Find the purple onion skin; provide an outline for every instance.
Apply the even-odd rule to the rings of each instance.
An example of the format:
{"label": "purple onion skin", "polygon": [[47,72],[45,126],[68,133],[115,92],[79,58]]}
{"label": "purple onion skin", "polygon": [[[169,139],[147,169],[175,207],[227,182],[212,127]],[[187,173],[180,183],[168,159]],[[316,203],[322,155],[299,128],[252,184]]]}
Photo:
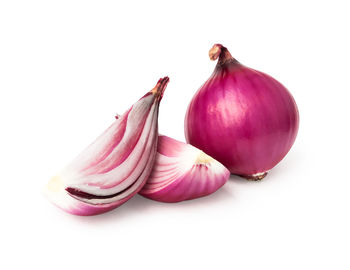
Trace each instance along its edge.
{"label": "purple onion skin", "polygon": [[[212,75],[197,92],[188,107],[185,119],[185,134],[187,142],[202,150],[226,166],[232,174],[240,175],[249,179],[255,179],[258,173],[260,180],[263,174],[271,169],[283,159],[293,145],[298,131],[299,117],[297,106],[290,92],[279,82],[265,73],[246,67],[233,58],[225,47],[217,43],[210,52],[212,61],[219,57],[218,63]],[[217,55],[212,55],[214,51]]]}

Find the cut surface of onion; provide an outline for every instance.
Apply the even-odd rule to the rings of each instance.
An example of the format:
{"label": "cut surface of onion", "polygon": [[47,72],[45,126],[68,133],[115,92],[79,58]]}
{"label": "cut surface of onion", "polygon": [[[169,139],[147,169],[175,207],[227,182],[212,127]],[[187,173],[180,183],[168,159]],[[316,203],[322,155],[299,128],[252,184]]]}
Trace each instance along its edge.
{"label": "cut surface of onion", "polygon": [[158,145],[156,159],[152,172],[146,184],[140,192],[144,197],[163,202],[178,202],[193,199],[211,194],[225,184],[231,174],[223,165],[206,154],[202,151],[188,144],[176,140],[169,137],[160,135],[158,139]]}
{"label": "cut surface of onion", "polygon": [[61,171],[49,181],[44,190],[45,195],[56,205],[67,212],[78,215],[93,215],[103,213],[119,206],[137,193],[145,183],[151,172],[156,153],[158,136],[158,116],[159,104],[169,79],[166,77],[159,80],[156,86],[144,96],[122,115],[118,117],[110,127],[104,132],[88,147]]}

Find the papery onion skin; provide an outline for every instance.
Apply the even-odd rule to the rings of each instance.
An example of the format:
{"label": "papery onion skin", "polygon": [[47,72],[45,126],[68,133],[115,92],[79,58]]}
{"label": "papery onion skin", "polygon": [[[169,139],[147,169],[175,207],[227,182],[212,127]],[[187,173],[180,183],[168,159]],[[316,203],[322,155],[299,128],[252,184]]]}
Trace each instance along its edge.
{"label": "papery onion skin", "polygon": [[169,137],[160,135],[158,139],[158,144],[156,160],[151,174],[146,184],[140,192],[144,197],[158,201],[171,203],[203,197],[213,193],[225,184],[231,174],[222,164],[208,156],[200,150],[188,144],[176,140]]}
{"label": "papery onion skin", "polygon": [[185,119],[185,135],[187,142],[202,150],[226,166],[232,174],[236,174],[254,180],[263,178],[267,171],[271,169],[284,158],[292,146],[296,138],[299,124],[299,115],[296,103],[288,90],[279,82],[267,74],[244,66],[231,56],[227,49],[220,44],[215,44],[209,53],[211,60],[219,59],[212,75],[196,93],[188,107]]}
{"label": "papery onion skin", "polygon": [[116,208],[138,193],[146,182],[152,170],[156,154],[158,135],[158,115],[159,105],[168,82],[170,78],[166,77],[159,80],[156,86],[146,94],[118,119],[87,148],[58,174],[51,179],[44,189],[44,193],[50,201],[63,210],[71,214],[84,216],[100,214]]}

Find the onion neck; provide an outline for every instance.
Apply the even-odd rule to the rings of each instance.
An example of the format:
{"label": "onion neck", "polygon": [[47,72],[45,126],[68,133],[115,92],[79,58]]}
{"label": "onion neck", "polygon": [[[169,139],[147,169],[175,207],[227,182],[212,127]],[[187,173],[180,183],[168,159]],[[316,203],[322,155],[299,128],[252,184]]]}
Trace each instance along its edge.
{"label": "onion neck", "polygon": [[166,87],[169,81],[169,78],[167,77],[166,77],[159,79],[159,80],[156,86],[150,91],[155,97],[160,97],[161,99],[163,95]]}
{"label": "onion neck", "polygon": [[221,66],[225,64],[234,62],[237,63],[238,61],[234,58],[232,56],[228,50],[227,49],[227,48],[220,44],[214,44],[212,48],[210,49],[209,54],[209,58],[213,61],[217,60],[218,58],[218,66]]}

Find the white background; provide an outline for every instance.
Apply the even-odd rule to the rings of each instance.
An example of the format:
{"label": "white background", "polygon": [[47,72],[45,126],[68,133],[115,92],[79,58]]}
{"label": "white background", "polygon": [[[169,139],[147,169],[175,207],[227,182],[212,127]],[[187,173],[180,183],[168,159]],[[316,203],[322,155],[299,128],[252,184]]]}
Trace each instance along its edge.
{"label": "white background", "polygon": [[[252,1],[126,1],[0,1],[0,101],[1,131],[0,136],[1,178],[0,269],[259,269],[349,269],[350,232],[349,121],[350,116],[349,51],[349,8],[346,1]],[[67,214],[50,204],[41,194],[42,187],[50,178],[83,149],[113,121],[115,113],[122,113],[154,86],[159,77],[169,75],[170,81],[161,105],[159,123],[161,133],[184,141],[183,120],[188,103],[195,92],[210,75],[215,65],[208,57],[208,50],[217,42],[224,44],[241,63],[272,75],[289,88],[299,106],[301,123],[297,141],[287,156],[262,182],[249,182],[233,176],[221,190],[205,198],[174,204],[159,203],[137,196],[116,210],[99,216],[79,217]]]}

